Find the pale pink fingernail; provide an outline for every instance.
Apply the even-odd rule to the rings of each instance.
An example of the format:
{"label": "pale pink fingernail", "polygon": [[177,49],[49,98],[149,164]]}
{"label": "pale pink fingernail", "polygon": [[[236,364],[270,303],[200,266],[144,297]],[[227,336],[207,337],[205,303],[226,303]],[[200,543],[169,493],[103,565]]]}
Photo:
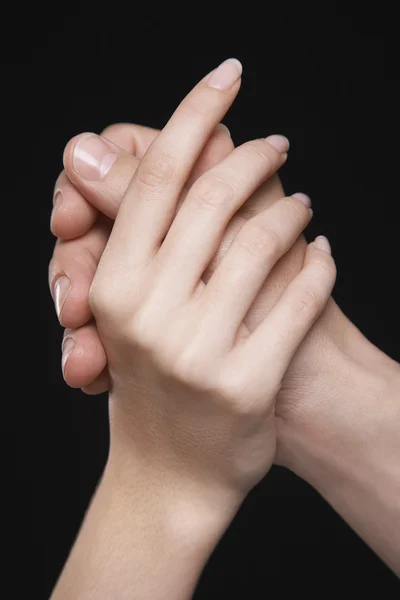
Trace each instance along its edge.
{"label": "pale pink fingernail", "polygon": [[292,196],[300,200],[306,207],[311,208],[312,205],[310,197],[303,193],[300,192],[292,194]]}
{"label": "pale pink fingernail", "polygon": [[221,64],[217,68],[211,75],[208,81],[208,85],[211,87],[223,90],[227,90],[231,88],[234,83],[239,79],[242,73],[243,69],[242,65],[238,59],[231,58],[226,60]]}
{"label": "pale pink fingernail", "polygon": [[285,136],[281,135],[274,134],[267,137],[265,140],[267,142],[276,149],[279,153],[284,153],[288,152],[290,146],[290,142],[289,141]]}
{"label": "pale pink fingernail", "polygon": [[62,370],[64,376],[64,374],[65,366],[68,359],[75,347],[75,342],[72,337],[67,337],[63,339],[62,350]]}
{"label": "pale pink fingernail", "polygon": [[66,276],[60,276],[56,281],[54,285],[54,296],[55,306],[58,318],[60,318],[60,314],[71,287],[70,279]]}
{"label": "pale pink fingernail", "polygon": [[229,129],[225,124],[221,123],[219,123],[216,128],[216,129],[226,133],[230,138],[231,136],[231,134]]}
{"label": "pale pink fingernail", "polygon": [[331,254],[331,248],[330,244],[328,240],[325,236],[319,236],[315,239],[314,243],[317,248],[328,253],[329,254]]}
{"label": "pale pink fingernail", "polygon": [[83,178],[90,181],[94,181],[103,179],[109,171],[117,157],[115,149],[103,138],[94,134],[87,134],[81,138],[75,146],[73,156],[73,163],[75,171]]}
{"label": "pale pink fingernail", "polygon": [[59,190],[58,190],[54,193],[53,200],[53,205],[54,207],[58,206],[61,202],[62,198],[62,192]]}

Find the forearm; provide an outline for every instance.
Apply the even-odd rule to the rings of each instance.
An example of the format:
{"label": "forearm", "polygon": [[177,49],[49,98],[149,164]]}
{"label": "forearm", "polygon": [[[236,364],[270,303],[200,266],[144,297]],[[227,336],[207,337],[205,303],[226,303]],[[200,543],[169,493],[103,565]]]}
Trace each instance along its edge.
{"label": "forearm", "polygon": [[336,372],[337,377],[341,376],[348,380],[346,396],[332,398],[333,409],[324,416],[321,411],[316,421],[309,414],[296,428],[282,424],[282,462],[313,486],[360,536],[399,576],[400,574],[400,367],[375,349],[377,360],[370,362],[374,352],[363,353],[363,366],[344,357],[341,371]]}
{"label": "forearm", "polygon": [[186,501],[161,485],[157,488],[139,472],[126,470],[128,462],[121,468],[115,465],[111,459],[85,518],[83,525],[63,571],[53,593],[52,600],[126,599],[169,600],[191,598],[197,581],[208,558],[233,515],[227,512],[224,517],[203,509],[202,503]]}

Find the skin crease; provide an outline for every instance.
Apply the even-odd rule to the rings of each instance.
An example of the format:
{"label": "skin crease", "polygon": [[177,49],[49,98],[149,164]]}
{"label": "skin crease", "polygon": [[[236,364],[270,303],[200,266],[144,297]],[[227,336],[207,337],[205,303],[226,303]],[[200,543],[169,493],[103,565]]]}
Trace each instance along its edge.
{"label": "skin crease", "polygon": [[[230,218],[253,191],[282,165],[286,157],[287,141],[281,138],[251,141],[234,150],[222,162],[195,181],[178,213],[175,206],[200,151],[237,94],[240,76],[237,63],[225,62],[220,69],[203,79],[180,105],[141,162],[127,190],[90,290],[90,303],[107,354],[110,376],[110,456],[104,478],[53,597],[82,597],[189,598],[214,541],[231,520],[248,492],[270,468],[275,452],[274,402],[283,375],[296,349],[329,298],[336,274],[328,244],[318,239],[308,246],[302,269],[257,329],[252,333],[242,321],[275,262],[291,247],[312,216],[306,198],[283,198],[248,221],[237,236],[207,286],[200,278],[215,252]],[[131,498],[136,510],[126,515],[128,529],[119,530],[120,501],[116,501],[108,477],[122,471],[133,486]],[[108,147],[98,140],[84,138],[85,143],[108,153]],[[119,551],[128,542],[125,564],[121,565]],[[92,174],[93,158],[84,164]],[[134,543],[142,533],[139,552]],[[109,578],[110,568],[115,574],[114,584]],[[79,145],[80,156],[89,156]],[[212,85],[219,72],[218,86]],[[138,515],[138,505],[146,510]],[[143,518],[148,526],[143,533]]]}
{"label": "skin crease", "polygon": [[[373,497],[363,470],[367,456],[369,476],[371,469],[378,478],[384,477],[381,488],[387,491],[386,496],[399,497],[397,471],[391,467],[390,456],[393,452],[393,423],[399,423],[399,403],[381,402],[382,398],[398,398],[399,366],[369,343],[347,319],[331,299],[325,310],[301,346],[285,376],[276,407],[278,439],[276,462],[291,468],[315,486],[395,571],[399,569],[398,539],[391,534],[393,519],[387,524],[384,517],[375,518],[386,506],[387,499]],[[246,323],[251,331],[255,328],[301,267],[306,242],[301,238],[276,266],[246,318]],[[98,194],[98,189],[79,179],[71,164],[71,151],[76,141],[72,140],[65,153],[66,178],[63,174],[57,186],[63,188],[63,202],[56,208],[52,221],[53,232],[60,233],[69,213],[64,199],[76,194],[75,203],[81,208],[85,206],[84,196],[103,211],[108,200],[108,217],[114,217],[118,206],[118,197]],[[239,211],[228,227],[224,241],[202,279],[207,282],[216,268],[235,234],[249,218],[284,195],[279,180],[276,176],[261,187]],[[92,265],[87,271],[87,292],[110,229],[110,222],[104,219],[98,229],[97,225],[86,235],[94,248]],[[131,146],[132,128],[128,126],[114,126],[105,133],[128,150],[137,150]],[[68,245],[64,242],[57,245],[51,272],[51,281],[73,257],[74,245],[70,254],[62,252]],[[86,359],[93,355],[94,348],[101,356],[101,350],[96,343],[96,332],[87,325],[72,334],[77,338],[86,332]],[[209,146],[220,144],[220,157],[232,150],[232,144],[225,134],[211,139]],[[154,132],[143,134],[145,127],[139,131],[135,128],[135,140],[140,139],[138,158],[143,156],[146,146]],[[74,352],[68,360],[65,374],[68,382],[69,371],[79,364],[82,354]],[[84,208],[81,228],[90,227],[97,212]],[[380,403],[378,431],[386,432],[377,439],[377,398]],[[210,166],[219,159],[217,150],[204,165]],[[72,323],[63,313],[61,322],[78,328],[79,323]],[[379,444],[379,470],[372,451]],[[92,371],[86,381],[92,381],[100,371]],[[382,463],[386,456],[387,473],[382,474]],[[351,464],[349,470],[344,473],[343,460]],[[103,390],[107,378],[103,375],[99,388]],[[68,225],[72,239],[73,221],[70,217]],[[351,507],[356,504],[364,507],[364,513]],[[387,447],[382,447],[381,438],[389,440]],[[355,435],[362,422],[362,435]],[[77,313],[71,296],[72,313]],[[102,181],[103,190],[107,188],[107,181]],[[362,413],[360,407],[360,396],[363,400]],[[77,348],[85,346],[77,342]]]}

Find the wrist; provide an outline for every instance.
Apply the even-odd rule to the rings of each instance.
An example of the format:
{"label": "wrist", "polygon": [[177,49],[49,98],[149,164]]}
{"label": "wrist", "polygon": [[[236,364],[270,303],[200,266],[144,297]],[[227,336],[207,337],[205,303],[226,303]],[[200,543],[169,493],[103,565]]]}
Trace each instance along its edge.
{"label": "wrist", "polygon": [[[343,452],[356,458],[367,441],[370,446],[376,430],[376,424],[383,420],[381,427],[390,421],[382,411],[382,402],[388,406],[387,398],[399,396],[400,366],[370,342],[341,311],[331,298],[325,311],[308,336],[305,346],[293,360],[294,367],[289,377],[289,385],[285,381],[285,397],[282,406],[278,398],[277,421],[277,463],[299,473],[309,471],[308,463],[316,463],[321,459],[322,464],[331,461]],[[317,355],[312,351],[318,347]]]}
{"label": "wrist", "polygon": [[102,482],[123,500],[125,504],[132,509],[138,505],[146,507],[151,523],[156,523],[165,541],[179,552],[196,552],[200,557],[203,552],[205,558],[212,551],[236,514],[244,497],[220,487],[205,484],[191,473],[181,468],[173,468],[162,455],[156,458],[139,451],[130,438],[125,438],[124,434],[112,427],[109,457]]}
{"label": "wrist", "polygon": [[177,484],[166,486],[165,478],[155,486],[156,474],[144,473],[138,458],[131,457],[129,461],[112,447],[103,476],[86,515],[75,545],[53,594],[52,598],[125,598],[127,593],[134,593],[135,598],[167,598],[174,600],[192,597],[198,579],[210,555],[233,515],[210,510],[197,500],[184,495]]}
{"label": "wrist", "polygon": [[[372,347],[354,349],[354,356],[339,350],[331,363],[321,377],[324,389],[321,382],[315,382],[316,387],[320,386],[320,404],[308,408],[307,414],[300,415],[296,414],[296,418],[279,419],[278,428],[279,448],[278,463],[293,471],[307,481],[323,494],[325,488],[345,477],[347,470],[355,470],[361,474],[361,467],[373,469],[376,464],[380,465],[385,458],[381,453],[387,451],[390,455],[392,447],[389,440],[395,441],[398,424],[395,419],[400,401],[400,366],[384,355],[364,338],[365,344]],[[377,352],[374,358],[372,349]],[[314,389],[313,396],[317,395]]]}
{"label": "wrist", "polygon": [[279,464],[288,468],[312,485],[373,550],[392,568],[395,573],[400,574],[400,470],[399,466],[400,446],[399,426],[400,420],[400,366],[388,358],[384,360],[378,350],[374,370],[369,360],[365,365],[342,356],[342,372],[346,373],[346,386],[341,389],[342,394],[334,394],[325,410],[318,410],[316,416],[308,414],[295,423],[280,419],[278,436],[280,440]]}

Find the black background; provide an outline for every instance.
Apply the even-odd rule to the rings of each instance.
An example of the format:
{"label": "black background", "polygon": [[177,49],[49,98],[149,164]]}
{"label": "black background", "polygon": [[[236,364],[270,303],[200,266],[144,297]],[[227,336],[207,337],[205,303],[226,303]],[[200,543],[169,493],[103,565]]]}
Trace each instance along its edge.
{"label": "black background", "polygon": [[[162,127],[178,103],[196,81],[225,58],[235,55],[244,65],[242,90],[225,120],[236,144],[273,133],[282,133],[291,140],[290,157],[281,174],[287,194],[302,190],[312,197],[315,218],[308,234],[324,233],[330,238],[339,273],[334,295],[345,312],[372,341],[395,359],[400,360],[398,305],[399,255],[398,139],[394,131],[399,103],[395,57],[396,41],[388,28],[395,14],[365,15],[343,13],[326,4],[319,13],[283,6],[273,15],[266,4],[264,14],[255,12],[247,22],[239,11],[234,24],[200,16],[136,17],[129,36],[110,27],[95,31],[63,29],[50,30],[25,54],[32,71],[25,76],[31,114],[29,128],[35,143],[30,158],[40,219],[40,346],[39,379],[32,387],[32,401],[40,391],[40,401],[28,407],[20,434],[24,468],[18,477],[22,484],[21,509],[28,517],[29,536],[24,536],[26,563],[23,570],[29,580],[29,598],[47,598],[62,567],[103,466],[107,451],[107,398],[88,397],[65,386],[60,369],[61,331],[47,287],[47,267],[54,241],[48,229],[54,183],[62,166],[62,149],[70,137],[82,131],[100,131],[110,123],[125,121]],[[200,582],[196,599],[317,597],[362,598],[367,591],[377,598],[399,597],[399,581],[310,487],[284,469],[273,468],[263,482],[252,492],[209,563]]]}

